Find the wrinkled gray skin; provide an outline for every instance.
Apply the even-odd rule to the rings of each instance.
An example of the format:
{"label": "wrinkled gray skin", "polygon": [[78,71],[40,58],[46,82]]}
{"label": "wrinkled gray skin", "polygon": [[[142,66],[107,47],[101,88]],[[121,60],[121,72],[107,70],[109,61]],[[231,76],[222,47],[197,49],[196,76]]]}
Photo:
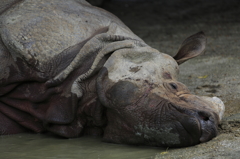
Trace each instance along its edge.
{"label": "wrinkled gray skin", "polygon": [[185,85],[177,81],[179,69],[178,65],[189,59],[199,55],[205,50],[206,38],[204,34],[200,32],[189,37],[183,42],[177,54],[173,58],[152,48],[146,44],[127,27],[115,16],[101,9],[92,6],[85,1],[77,0],[61,0],[57,1],[51,0],[2,0],[0,8],[0,57],[1,61],[0,74],[0,135],[20,133],[30,130],[36,132],[50,132],[65,137],[78,137],[84,134],[103,135],[104,141],[118,143],[158,146],[167,146],[176,147],[193,145],[210,140],[217,135],[217,127],[223,115],[224,106],[221,100],[216,97],[201,97],[191,94]]}

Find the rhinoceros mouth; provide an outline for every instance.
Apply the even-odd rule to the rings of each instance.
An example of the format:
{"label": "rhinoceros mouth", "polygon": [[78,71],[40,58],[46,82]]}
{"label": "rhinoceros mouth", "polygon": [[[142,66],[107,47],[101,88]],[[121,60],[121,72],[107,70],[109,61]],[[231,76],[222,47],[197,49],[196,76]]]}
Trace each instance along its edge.
{"label": "rhinoceros mouth", "polygon": [[201,143],[206,142],[217,136],[217,125],[216,121],[213,116],[212,114],[211,116],[211,114],[207,112],[201,112],[203,111],[199,112],[198,113],[198,120],[200,125],[201,135],[200,139],[199,139]]}
{"label": "rhinoceros mouth", "polygon": [[194,145],[200,143],[206,142],[217,136],[217,125],[214,118],[210,113],[206,112],[198,112],[194,116],[190,116],[185,120],[189,120],[187,122],[185,121],[181,122],[182,125],[185,131],[188,133],[189,137],[189,143],[190,145]]}
{"label": "rhinoceros mouth", "polygon": [[[185,133],[186,133],[190,136],[186,138],[190,139],[188,141],[184,141],[184,143],[188,142],[189,145],[195,145],[201,143],[206,142],[217,136],[217,126],[218,124],[217,119],[217,115],[213,112],[204,111],[189,109],[185,109],[181,107],[174,105],[175,109],[176,109],[181,113],[181,117],[179,116],[178,120],[181,124],[184,129]],[[184,135],[184,132],[182,132],[182,135]]]}

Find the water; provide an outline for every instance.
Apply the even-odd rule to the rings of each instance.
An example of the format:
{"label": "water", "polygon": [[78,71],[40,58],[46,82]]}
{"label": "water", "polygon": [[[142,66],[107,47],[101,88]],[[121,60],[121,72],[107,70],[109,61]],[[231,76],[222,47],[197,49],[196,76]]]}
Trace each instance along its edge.
{"label": "water", "polygon": [[84,137],[72,139],[63,139],[48,135],[38,134],[17,134],[19,135],[0,136],[0,159],[62,159],[113,159],[154,159],[156,155],[158,155],[165,150],[164,148],[150,147],[138,146],[134,146],[118,144],[105,143],[101,141],[101,138],[88,137]]}

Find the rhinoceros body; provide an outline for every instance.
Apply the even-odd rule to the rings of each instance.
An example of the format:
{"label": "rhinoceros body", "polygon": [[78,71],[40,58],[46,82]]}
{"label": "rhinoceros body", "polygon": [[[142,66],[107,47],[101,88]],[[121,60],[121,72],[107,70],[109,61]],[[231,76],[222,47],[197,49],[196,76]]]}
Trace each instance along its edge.
{"label": "rhinoceros body", "polygon": [[184,41],[178,53],[173,58],[152,48],[137,36],[116,17],[110,13],[90,5],[86,1],[76,0],[61,0],[57,1],[51,0],[4,0],[0,9],[1,16],[0,21],[0,110],[0,134],[14,134],[27,131],[42,132],[48,131],[64,137],[78,137],[84,134],[103,135],[104,140],[108,142],[160,146],[187,146],[205,142],[216,136],[217,132],[217,126],[223,114],[224,106],[219,98],[200,97],[190,94],[186,86],[177,81],[178,65],[185,61],[202,53],[205,47],[206,39],[202,32],[192,35]]}

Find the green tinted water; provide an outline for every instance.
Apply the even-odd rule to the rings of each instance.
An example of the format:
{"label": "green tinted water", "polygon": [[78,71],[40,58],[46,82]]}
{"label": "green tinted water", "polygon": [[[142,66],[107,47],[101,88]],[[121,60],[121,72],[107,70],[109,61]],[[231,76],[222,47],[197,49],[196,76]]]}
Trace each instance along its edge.
{"label": "green tinted water", "polygon": [[84,137],[72,139],[65,139],[57,138],[53,136],[37,134],[17,134],[19,135],[0,136],[0,159],[76,159],[74,158],[81,159],[141,159],[154,159],[156,155],[158,155],[165,150],[164,148],[148,147],[133,146],[117,144],[105,143],[101,141],[101,138],[88,137]]}

